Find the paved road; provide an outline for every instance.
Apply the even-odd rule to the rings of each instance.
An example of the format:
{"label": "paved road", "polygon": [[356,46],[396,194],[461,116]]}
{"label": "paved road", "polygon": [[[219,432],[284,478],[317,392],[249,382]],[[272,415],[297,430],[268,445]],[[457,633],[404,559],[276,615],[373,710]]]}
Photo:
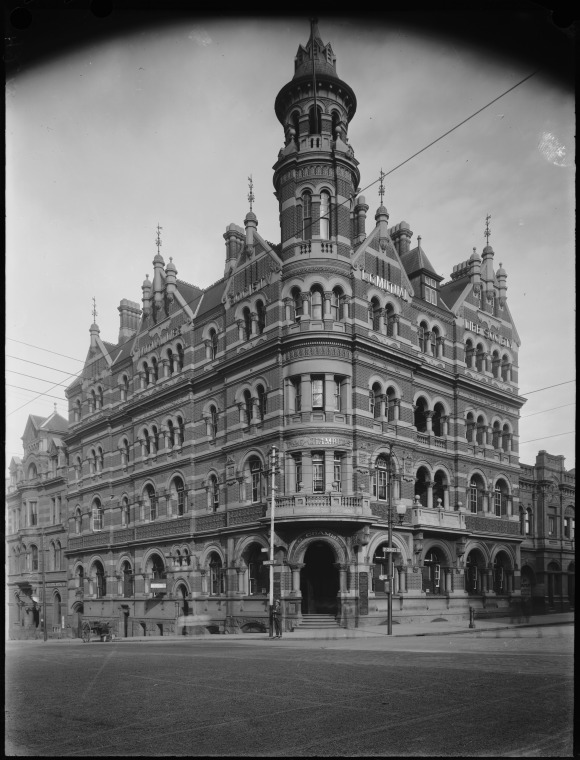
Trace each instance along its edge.
{"label": "paved road", "polygon": [[6,645],[7,735],[6,753],[22,755],[71,756],[113,755],[242,756],[538,756],[572,757],[572,680],[573,626],[552,626],[448,636],[319,640],[277,640],[216,637],[188,640],[98,643],[62,642],[10,642]]}

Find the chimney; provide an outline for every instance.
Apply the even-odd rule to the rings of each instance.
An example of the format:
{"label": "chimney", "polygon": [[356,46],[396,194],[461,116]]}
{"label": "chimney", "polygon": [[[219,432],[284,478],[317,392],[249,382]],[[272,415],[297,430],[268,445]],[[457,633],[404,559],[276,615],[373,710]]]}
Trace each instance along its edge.
{"label": "chimney", "polygon": [[126,299],[122,299],[118,308],[120,315],[120,326],[118,342],[122,342],[131,338],[137,332],[139,320],[141,315],[141,310],[138,304]]}

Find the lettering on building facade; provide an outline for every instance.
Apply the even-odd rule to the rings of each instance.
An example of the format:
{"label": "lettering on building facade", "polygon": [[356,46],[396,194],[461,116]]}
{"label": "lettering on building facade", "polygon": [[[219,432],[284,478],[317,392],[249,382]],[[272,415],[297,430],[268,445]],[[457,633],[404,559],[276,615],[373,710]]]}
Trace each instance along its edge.
{"label": "lettering on building facade", "polygon": [[352,448],[352,441],[346,438],[326,436],[315,436],[309,437],[292,439],[288,441],[288,448],[306,448],[322,446],[326,446],[336,448]]}
{"label": "lettering on building facade", "polygon": [[363,269],[361,272],[361,280],[373,285],[388,293],[389,293],[405,301],[409,301],[409,296],[407,291],[404,287],[397,285],[378,275],[372,274]]}
{"label": "lettering on building facade", "polygon": [[482,335],[491,341],[505,347],[512,348],[512,341],[502,336],[491,328],[487,328],[480,324],[478,324],[466,318],[464,328],[468,331],[478,335]]}

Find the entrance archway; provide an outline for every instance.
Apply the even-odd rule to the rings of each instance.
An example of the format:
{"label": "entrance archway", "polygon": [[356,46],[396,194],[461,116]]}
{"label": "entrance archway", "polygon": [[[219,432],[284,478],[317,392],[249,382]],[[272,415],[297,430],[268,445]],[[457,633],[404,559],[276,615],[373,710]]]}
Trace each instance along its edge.
{"label": "entrance archway", "polygon": [[300,583],[302,598],[302,614],[337,614],[338,610],[339,572],[334,566],[336,559],[332,549],[326,542],[318,541],[309,546],[304,557],[304,566],[301,570]]}

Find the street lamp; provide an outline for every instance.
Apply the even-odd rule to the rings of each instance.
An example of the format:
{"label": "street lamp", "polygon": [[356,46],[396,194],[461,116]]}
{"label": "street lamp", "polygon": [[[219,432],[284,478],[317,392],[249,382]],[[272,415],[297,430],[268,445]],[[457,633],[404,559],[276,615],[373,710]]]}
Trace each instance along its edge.
{"label": "street lamp", "polygon": [[271,451],[271,509],[270,532],[269,578],[269,637],[273,639],[273,617],[274,595],[274,527],[275,497],[276,488],[275,481],[276,469],[278,463],[277,458],[278,450],[274,445]]}
{"label": "street lamp", "polygon": [[[393,444],[389,444],[388,475],[388,548],[384,549],[388,556],[387,582],[388,586],[388,606],[387,635],[392,635],[392,609],[393,587],[393,553],[399,551],[392,546],[393,510]],[[401,523],[406,510],[405,505],[399,503],[396,507],[399,523]],[[376,482],[377,484],[377,498],[379,493],[378,470],[377,472]]]}

